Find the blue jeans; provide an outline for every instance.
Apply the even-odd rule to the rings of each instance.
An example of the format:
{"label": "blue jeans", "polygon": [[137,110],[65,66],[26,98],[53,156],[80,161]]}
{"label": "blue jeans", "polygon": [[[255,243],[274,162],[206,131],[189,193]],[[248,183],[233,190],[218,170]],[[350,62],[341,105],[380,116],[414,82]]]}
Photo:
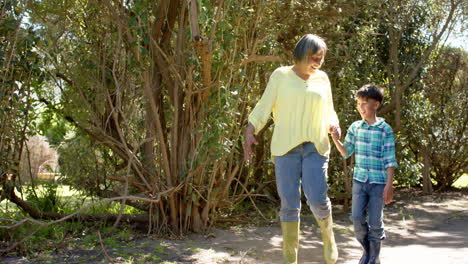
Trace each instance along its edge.
{"label": "blue jeans", "polygon": [[352,215],[353,219],[355,236],[359,242],[374,240],[383,240],[385,236],[383,220],[383,210],[384,206],[383,193],[386,184],[374,184],[364,183],[353,179],[352,196]]}
{"label": "blue jeans", "polygon": [[319,219],[325,219],[331,214],[331,202],[327,195],[328,188],[327,181],[328,158],[319,154],[316,149],[313,143],[305,142],[294,148],[284,155],[274,157],[277,189],[281,200],[280,220],[283,222],[289,222],[298,221],[301,208],[301,185],[307,199],[307,202],[314,215]]}

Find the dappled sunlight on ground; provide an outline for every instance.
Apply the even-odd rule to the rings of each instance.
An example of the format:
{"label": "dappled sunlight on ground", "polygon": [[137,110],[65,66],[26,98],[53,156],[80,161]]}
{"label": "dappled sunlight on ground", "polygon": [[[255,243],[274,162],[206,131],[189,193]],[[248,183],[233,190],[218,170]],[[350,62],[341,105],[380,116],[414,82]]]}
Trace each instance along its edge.
{"label": "dappled sunlight on ground", "polygon": [[[385,221],[387,238],[383,243],[381,255],[382,263],[389,264],[415,263],[434,264],[453,264],[466,263],[468,243],[468,194],[460,192],[440,193],[425,196],[418,191],[410,190],[397,193],[395,202],[385,208]],[[156,237],[137,236],[115,248],[107,246],[108,253],[118,264],[139,262],[129,262],[130,259],[147,259],[146,263],[183,264],[274,264],[282,262],[282,241],[280,224],[276,221],[264,226],[231,226],[225,229],[215,228],[204,234],[191,234],[179,240],[169,240]],[[56,252],[50,252],[45,256],[41,255],[32,260],[20,257],[0,258],[0,263],[15,264],[44,263],[38,260],[45,257],[54,263],[85,263],[96,264],[105,262],[101,247],[88,248],[69,246]],[[324,264],[320,231],[310,211],[304,207],[301,219],[301,229],[300,246],[298,259],[300,264]],[[353,234],[353,227],[348,213],[334,215],[334,230],[340,256],[338,264],[357,264],[362,252]]]}

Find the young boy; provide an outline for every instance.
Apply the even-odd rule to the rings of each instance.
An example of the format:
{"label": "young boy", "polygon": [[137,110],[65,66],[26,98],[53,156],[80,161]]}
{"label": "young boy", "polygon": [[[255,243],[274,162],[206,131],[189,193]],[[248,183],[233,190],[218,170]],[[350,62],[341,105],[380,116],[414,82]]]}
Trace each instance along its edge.
{"label": "young boy", "polygon": [[352,214],[356,238],[365,250],[359,264],[369,264],[380,263],[379,258],[381,241],[385,238],[383,219],[383,211],[384,203],[389,204],[393,198],[393,181],[394,171],[397,166],[395,157],[394,136],[392,128],[382,118],[376,117],[376,111],[382,103],[384,96],[382,88],[369,84],[362,87],[356,92],[357,102],[357,107],[362,119],[353,123],[347,131],[344,143],[340,141],[338,129],[334,128],[331,132],[334,143],[345,159],[355,153],[355,162],[352,193]]}

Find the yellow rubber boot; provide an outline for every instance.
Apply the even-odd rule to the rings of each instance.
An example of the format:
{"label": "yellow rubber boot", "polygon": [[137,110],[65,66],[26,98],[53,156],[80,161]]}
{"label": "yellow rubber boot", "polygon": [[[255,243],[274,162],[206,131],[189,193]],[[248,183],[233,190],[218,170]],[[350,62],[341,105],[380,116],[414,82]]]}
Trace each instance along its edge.
{"label": "yellow rubber boot", "polygon": [[321,230],[324,249],[324,256],[326,264],[334,264],[337,262],[338,256],[338,252],[334,236],[333,229],[333,223],[332,216],[330,213],[330,216],[325,219],[321,220],[320,220],[316,218],[317,221]]}
{"label": "yellow rubber boot", "polygon": [[283,264],[297,264],[297,257],[299,242],[299,227],[300,225],[298,221],[296,222],[281,222],[281,226],[283,237]]}

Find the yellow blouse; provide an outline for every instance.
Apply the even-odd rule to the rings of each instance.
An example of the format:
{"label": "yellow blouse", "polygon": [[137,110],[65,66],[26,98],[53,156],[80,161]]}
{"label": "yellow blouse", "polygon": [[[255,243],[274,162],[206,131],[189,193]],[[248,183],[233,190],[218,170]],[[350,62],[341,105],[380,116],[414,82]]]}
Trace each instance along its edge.
{"label": "yellow blouse", "polygon": [[272,156],[281,156],[287,153],[291,149],[304,142],[310,142],[314,144],[318,152],[324,156],[328,156],[330,151],[330,143],[328,137],[328,129],[329,125],[339,123],[333,104],[330,83],[327,75],[325,72],[318,70],[307,80],[303,80],[292,70],[292,66],[284,66],[276,69],[271,75],[267,86],[262,96],[249,116],[248,120],[255,128],[256,135],[265,125],[272,112],[273,118],[275,124],[271,144],[271,152]]}

